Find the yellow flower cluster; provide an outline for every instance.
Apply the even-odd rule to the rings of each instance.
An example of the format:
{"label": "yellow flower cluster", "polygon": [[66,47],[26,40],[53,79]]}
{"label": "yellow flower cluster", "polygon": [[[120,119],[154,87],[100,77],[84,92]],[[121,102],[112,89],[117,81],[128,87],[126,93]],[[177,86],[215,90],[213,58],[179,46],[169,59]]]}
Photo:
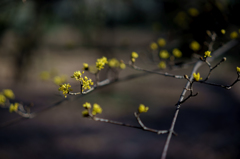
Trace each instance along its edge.
{"label": "yellow flower cluster", "polygon": [[102,109],[99,105],[95,103],[93,106],[92,115],[101,114],[102,113]]}
{"label": "yellow flower cluster", "polygon": [[182,52],[177,48],[174,48],[172,52],[173,54],[176,58],[180,58],[182,56]]}
{"label": "yellow flower cluster", "polygon": [[120,69],[125,69],[126,67],[125,63],[122,61],[120,61],[120,66],[119,64]]}
{"label": "yellow flower cluster", "polygon": [[200,48],[200,44],[196,41],[192,41],[189,46],[193,51],[198,51]]}
{"label": "yellow flower cluster", "polygon": [[[93,103],[92,115],[95,116],[97,114],[101,114],[102,113],[102,109],[99,105],[95,103],[94,105]],[[87,110],[82,111],[82,115],[85,117],[88,117],[89,115],[89,111],[91,108],[91,104],[87,102],[83,104],[83,107]]]}
{"label": "yellow flower cluster", "polygon": [[89,115],[89,111],[88,110],[84,110],[83,112],[82,110],[82,116],[84,117],[88,117]]}
{"label": "yellow flower cluster", "polygon": [[91,79],[87,79],[89,78],[85,76],[86,77],[82,78],[82,91],[84,91],[86,89],[91,89],[90,85],[93,85],[94,84]]}
{"label": "yellow flower cluster", "polygon": [[166,64],[166,62],[165,61],[161,61],[158,65],[159,68],[164,69],[167,67]]}
{"label": "yellow flower cluster", "polygon": [[83,107],[87,109],[90,109],[91,108],[91,104],[87,102],[83,104]]}
{"label": "yellow flower cluster", "polygon": [[166,45],[166,42],[164,38],[159,38],[158,41],[157,41],[159,46],[162,47]]}
{"label": "yellow flower cluster", "polygon": [[15,96],[12,90],[10,89],[5,89],[1,92],[0,93],[0,105],[5,105],[5,102],[7,101],[7,97],[9,99],[14,99],[15,97]]}
{"label": "yellow flower cluster", "polygon": [[221,29],[221,33],[224,34],[227,32],[223,29]]}
{"label": "yellow flower cluster", "polygon": [[157,50],[158,48],[158,47],[157,43],[153,42],[150,44],[150,48],[153,50]]}
{"label": "yellow flower cluster", "polygon": [[11,104],[9,108],[9,112],[12,113],[13,112],[17,112],[19,104],[20,103],[14,103],[16,104]]}
{"label": "yellow flower cluster", "polygon": [[61,75],[63,76],[55,76],[53,80],[55,84],[59,85],[66,82],[67,80],[67,79],[66,75]]}
{"label": "yellow flower cluster", "polygon": [[14,99],[15,97],[15,96],[12,90],[10,89],[4,89],[3,91],[3,95],[8,98],[10,99]]}
{"label": "yellow flower cluster", "polygon": [[71,75],[71,78],[74,78],[78,81],[82,81],[83,77],[82,79],[82,75],[84,72],[83,70],[82,74],[80,71],[75,71],[72,77]]}
{"label": "yellow flower cluster", "polygon": [[231,39],[235,39],[238,38],[238,33],[236,31],[232,31],[234,32],[231,32],[230,37]]}
{"label": "yellow flower cluster", "polygon": [[108,63],[108,61],[106,57],[101,57],[103,58],[97,59],[96,66],[98,69],[99,70],[103,69],[106,63],[107,65]]}
{"label": "yellow flower cluster", "polygon": [[111,58],[113,59],[110,59],[108,63],[109,67],[113,68],[117,68],[124,69],[126,68],[126,65],[122,62],[124,61],[119,61],[115,58]]}
{"label": "yellow flower cluster", "polygon": [[115,66],[115,68],[119,67],[120,63],[119,62],[116,58],[111,58],[113,59],[110,59],[108,63],[109,67],[114,68]]}
{"label": "yellow flower cluster", "polygon": [[146,105],[140,104],[138,110],[139,113],[144,113],[142,112],[146,113],[149,109],[149,107],[144,106]]}
{"label": "yellow flower cluster", "polygon": [[6,98],[1,92],[0,94],[0,105],[5,105],[6,99]]}
{"label": "yellow flower cluster", "polygon": [[206,58],[207,57],[211,57],[211,51],[205,51],[204,57]]}
{"label": "yellow flower cluster", "polygon": [[70,88],[72,86],[69,84],[64,84],[60,85],[60,86],[58,90],[63,92],[63,94],[65,97],[66,98],[68,93],[70,93],[68,92],[73,90]]}
{"label": "yellow flower cluster", "polygon": [[132,62],[134,63],[136,58],[138,58],[138,54],[136,52],[132,52],[131,57]]}
{"label": "yellow flower cluster", "polygon": [[193,73],[194,80],[197,81],[202,80],[201,76],[200,78],[200,73],[195,74],[197,73]]}
{"label": "yellow flower cluster", "polygon": [[159,54],[160,58],[165,59],[166,59],[170,56],[167,50],[161,50]]}
{"label": "yellow flower cluster", "polygon": [[87,89],[91,89],[90,85],[93,85],[94,84],[90,78],[89,80],[87,76],[86,75],[83,79],[82,75],[84,72],[83,70],[82,74],[80,71],[75,71],[73,75],[72,77],[71,75],[71,78],[75,78],[76,80],[81,82],[82,86],[82,91],[86,90]]}
{"label": "yellow flower cluster", "polygon": [[240,73],[240,67],[236,67],[237,72]]}

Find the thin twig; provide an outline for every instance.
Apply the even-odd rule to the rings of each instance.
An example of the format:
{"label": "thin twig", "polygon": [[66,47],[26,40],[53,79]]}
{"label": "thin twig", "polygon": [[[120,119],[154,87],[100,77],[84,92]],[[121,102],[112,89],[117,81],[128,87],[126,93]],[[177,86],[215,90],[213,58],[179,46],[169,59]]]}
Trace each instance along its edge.
{"label": "thin twig", "polygon": [[[162,159],[166,159],[167,153],[169,147],[170,141],[172,137],[172,133],[174,132],[174,128],[176,123],[176,121],[179,111],[181,104],[178,104],[176,109],[175,112],[170,129],[168,135],[167,139],[164,146],[163,151],[161,158]],[[213,60],[217,57],[221,55],[238,44],[238,41],[234,40],[231,41],[224,45],[220,48],[213,52],[212,58],[211,56],[208,61],[212,61]],[[191,74],[190,81],[187,82],[185,87],[183,90],[183,91],[180,96],[178,103],[180,103],[182,102],[187,91],[185,88],[188,88],[189,88],[190,84],[193,79],[193,73],[197,72],[197,71],[199,68],[203,63],[200,59],[195,65],[192,70]]]}
{"label": "thin twig", "polygon": [[154,74],[162,75],[167,77],[171,77],[179,79],[184,79],[184,76],[180,75],[176,75],[172,74],[159,72],[145,69],[138,67],[132,64],[128,64],[126,65],[136,70],[142,71]]}
{"label": "thin twig", "polygon": [[208,80],[210,76],[212,71],[216,68],[222,63],[225,61],[226,61],[226,57],[223,57],[221,61],[217,63],[214,67],[211,67],[211,65],[208,61],[207,62],[205,58],[205,61],[209,67],[210,70],[209,71],[208,76],[202,81],[207,81]]}
{"label": "thin twig", "polygon": [[227,89],[231,89],[232,87],[233,86],[238,82],[240,81],[240,74],[238,73],[237,72],[238,76],[237,79],[230,85],[225,85],[217,84],[204,81],[206,80],[202,81],[197,81],[200,83],[206,84],[209,85],[221,87]]}

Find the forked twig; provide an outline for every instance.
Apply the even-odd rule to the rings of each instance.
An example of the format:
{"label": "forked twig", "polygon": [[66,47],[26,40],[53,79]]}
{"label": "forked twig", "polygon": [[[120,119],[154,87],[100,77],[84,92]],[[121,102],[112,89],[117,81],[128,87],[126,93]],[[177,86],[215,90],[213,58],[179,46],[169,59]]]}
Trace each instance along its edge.
{"label": "forked twig", "polygon": [[[174,131],[174,126],[175,128],[176,121],[179,111],[181,104],[178,104],[176,109],[175,112],[171,125],[166,142],[165,143],[162,154],[161,159],[166,159],[167,153],[172,135]],[[220,48],[213,52],[212,58],[211,56],[208,61],[212,61],[213,60],[217,57],[221,55],[227,51],[232,48],[236,45],[237,45],[238,41],[234,40],[231,41],[224,45]],[[190,79],[191,80],[187,82],[185,88],[183,89],[183,91],[180,96],[178,103],[181,103],[184,99],[185,93],[186,95],[187,90],[185,89],[186,87],[188,89],[190,85],[193,80],[193,73],[197,72],[198,69],[203,63],[202,59],[201,61],[200,59],[194,66],[191,73]]]}

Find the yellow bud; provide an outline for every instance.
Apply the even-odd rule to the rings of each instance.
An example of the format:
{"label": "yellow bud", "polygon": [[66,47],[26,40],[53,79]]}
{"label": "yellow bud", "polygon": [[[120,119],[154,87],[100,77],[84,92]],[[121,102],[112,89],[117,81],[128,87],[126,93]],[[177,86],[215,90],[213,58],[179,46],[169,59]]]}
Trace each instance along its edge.
{"label": "yellow bud", "polygon": [[159,68],[164,69],[167,67],[165,61],[161,61],[158,65]]}
{"label": "yellow bud", "polygon": [[12,90],[10,89],[4,89],[3,92],[4,96],[10,99],[14,99],[15,97],[15,96]]}
{"label": "yellow bud", "polygon": [[200,48],[200,44],[196,41],[192,41],[189,46],[193,51],[198,51]]}
{"label": "yellow bud", "polygon": [[193,73],[194,80],[197,81],[202,80],[201,76],[200,78],[200,73],[195,74],[197,73]]}
{"label": "yellow bud", "polygon": [[94,115],[102,113],[102,109],[99,105],[95,103],[93,106],[92,114]]}
{"label": "yellow bud", "polygon": [[238,38],[238,33],[235,31],[233,31],[230,35],[231,40],[232,39],[234,39]]}
{"label": "yellow bud", "polygon": [[138,58],[138,54],[136,52],[132,52],[131,57],[134,58]]}
{"label": "yellow bud", "polygon": [[159,55],[162,59],[166,59],[170,56],[167,50],[161,50],[159,54]]}
{"label": "yellow bud", "polygon": [[90,109],[91,108],[91,104],[87,102],[83,104],[83,107],[87,109]]}
{"label": "yellow bud", "polygon": [[149,108],[147,107],[144,106],[146,105],[140,104],[138,110],[139,114],[140,113],[146,112],[145,113],[147,112]]}
{"label": "yellow bud", "polygon": [[119,66],[121,69],[125,69],[126,67],[125,63],[121,62]]}
{"label": "yellow bud", "polygon": [[172,52],[175,57],[180,58],[182,55],[182,53],[179,49],[175,48],[175,50],[174,48]]}
{"label": "yellow bud", "polygon": [[205,51],[204,57],[206,58],[207,57],[211,57],[211,51]]}
{"label": "yellow bud", "polygon": [[240,73],[240,67],[236,67],[238,73]]}
{"label": "yellow bud", "polygon": [[6,98],[1,92],[0,94],[0,105],[5,105],[6,99]]}
{"label": "yellow bud", "polygon": [[88,117],[89,115],[89,114],[88,110],[84,110],[83,112],[82,110],[82,116],[84,117]]}
{"label": "yellow bud", "polygon": [[9,108],[9,112],[12,113],[13,112],[17,112],[19,104],[17,103],[13,104],[11,104]]}
{"label": "yellow bud", "polygon": [[162,47],[166,45],[166,42],[164,38],[159,38],[158,40],[158,44],[161,48]]}
{"label": "yellow bud", "polygon": [[153,42],[150,44],[150,48],[153,50],[159,49],[158,48],[158,47],[157,43]]}
{"label": "yellow bud", "polygon": [[223,29],[221,29],[221,33],[224,34],[227,32]]}

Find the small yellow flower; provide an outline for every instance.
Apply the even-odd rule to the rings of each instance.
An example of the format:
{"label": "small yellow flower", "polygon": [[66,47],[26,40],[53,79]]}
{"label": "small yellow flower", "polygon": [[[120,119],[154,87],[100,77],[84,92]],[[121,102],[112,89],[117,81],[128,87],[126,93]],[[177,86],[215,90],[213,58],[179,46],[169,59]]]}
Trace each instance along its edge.
{"label": "small yellow flower", "polygon": [[59,85],[66,82],[67,80],[67,76],[65,75],[61,75],[63,76],[55,76],[53,80],[55,84]]}
{"label": "small yellow flower", "polygon": [[88,70],[89,66],[87,63],[83,63],[83,70]]}
{"label": "small yellow flower", "polygon": [[205,51],[204,57],[206,58],[207,57],[211,57],[211,51]]}
{"label": "small yellow flower", "polygon": [[145,113],[148,111],[149,107],[145,107],[145,105],[141,104],[140,103],[138,110],[139,114],[140,113],[146,112]]}
{"label": "small yellow flower", "polygon": [[175,50],[174,48],[172,52],[175,57],[180,58],[182,55],[182,53],[179,49],[175,48]]}
{"label": "small yellow flower", "polygon": [[83,104],[83,107],[87,109],[90,109],[91,108],[91,104],[87,102]]}
{"label": "small yellow flower", "polygon": [[82,91],[86,90],[87,89],[91,89],[90,85],[93,85],[94,84],[90,78],[89,80],[87,76],[85,76],[82,80]]}
{"label": "small yellow flower", "polygon": [[166,59],[170,56],[167,50],[161,50],[159,54],[160,57],[164,59]]}
{"label": "small yellow flower", "polygon": [[82,74],[80,71],[75,71],[73,75],[72,77],[71,75],[71,78],[75,78],[77,81],[81,81],[82,79],[82,75],[84,72],[83,70]]}
{"label": "small yellow flower", "polygon": [[50,73],[46,71],[42,71],[40,74],[40,78],[45,81],[49,79],[50,77]]}
{"label": "small yellow flower", "polygon": [[164,38],[159,38],[158,41],[157,41],[159,46],[162,47],[166,45],[166,42]]}
{"label": "small yellow flower", "polygon": [[3,92],[4,96],[10,99],[14,99],[15,97],[15,96],[12,90],[10,89],[4,89]]}
{"label": "small yellow flower", "polygon": [[65,97],[66,98],[67,98],[67,94],[70,93],[68,92],[73,90],[69,88],[72,86],[69,84],[63,84],[61,85],[60,86],[58,90],[63,92],[63,94]]}
{"label": "small yellow flower", "polygon": [[194,80],[197,81],[202,80],[201,76],[200,78],[200,73],[195,74],[197,73],[193,73]]}
{"label": "small yellow flower", "polygon": [[167,67],[165,61],[161,61],[158,65],[159,68],[164,69]]}
{"label": "small yellow flower", "polygon": [[14,103],[16,104],[11,104],[9,108],[9,112],[12,113],[13,112],[17,112],[19,104],[20,103]]}
{"label": "small yellow flower", "polygon": [[138,54],[136,52],[132,52],[131,57],[136,59],[137,57],[138,59]]}
{"label": "small yellow flower", "polygon": [[108,63],[108,62],[107,58],[103,56],[102,58],[98,59],[97,58],[96,66],[98,69],[99,70],[103,69],[106,63],[107,65]]}
{"label": "small yellow flower", "polygon": [[153,42],[150,44],[150,48],[153,50],[157,50],[158,48],[158,47],[157,43]]}
{"label": "small yellow flower", "polygon": [[6,99],[6,98],[1,92],[0,94],[0,105],[5,105]]}
{"label": "small yellow flower", "polygon": [[119,67],[119,63],[120,64],[118,60],[115,58],[111,58],[113,59],[110,59],[108,64],[110,68],[111,67],[114,68],[115,66],[115,68]]}
{"label": "small yellow flower", "polygon": [[236,67],[238,73],[240,73],[240,67]]}
{"label": "small yellow flower", "polygon": [[199,15],[199,11],[195,8],[189,8],[188,11],[189,14],[194,17]]}
{"label": "small yellow flower", "polygon": [[84,110],[83,112],[82,110],[82,116],[84,117],[88,117],[89,115],[89,111],[88,110]]}
{"label": "small yellow flower", "polygon": [[200,44],[196,41],[192,41],[189,46],[193,51],[198,51],[200,48]]}
{"label": "small yellow flower", "polygon": [[95,103],[93,106],[92,115],[94,115],[102,113],[102,109],[99,105]]}
{"label": "small yellow flower", "polygon": [[136,60],[135,59],[135,58],[131,58],[131,60],[134,64]]}
{"label": "small yellow flower", "polygon": [[120,66],[119,64],[120,69],[125,69],[126,67],[125,63],[121,61],[120,62]]}
{"label": "small yellow flower", "polygon": [[221,29],[221,33],[224,34],[227,32],[223,29]]}
{"label": "small yellow flower", "polygon": [[238,33],[236,31],[232,31],[234,32],[231,32],[230,37],[231,39],[235,39],[238,38]]}

